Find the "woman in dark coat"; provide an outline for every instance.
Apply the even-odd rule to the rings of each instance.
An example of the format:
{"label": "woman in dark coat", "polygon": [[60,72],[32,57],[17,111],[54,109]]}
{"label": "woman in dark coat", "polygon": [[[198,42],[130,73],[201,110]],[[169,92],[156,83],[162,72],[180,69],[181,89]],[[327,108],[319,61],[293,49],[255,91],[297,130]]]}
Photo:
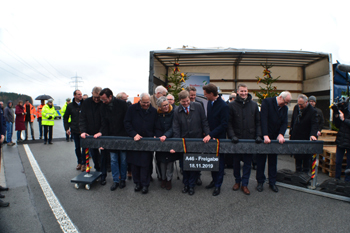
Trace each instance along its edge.
{"label": "woman in dark coat", "polygon": [[[158,111],[157,109],[158,117],[156,124],[156,128],[155,132],[157,137],[159,138],[161,142],[164,142],[167,138],[171,138],[173,134],[172,126],[173,118],[174,111],[172,105],[170,105],[165,97],[160,97],[157,101]],[[171,182],[173,176],[174,166],[174,161],[179,160],[179,154],[177,153],[161,152],[157,152],[156,155],[157,161],[159,161],[161,165],[161,173],[162,179],[161,188],[165,188],[169,191],[172,187]]]}
{"label": "woman in dark coat", "polygon": [[25,119],[24,115],[25,115],[24,111],[23,102],[22,100],[19,100],[18,104],[16,105],[15,114],[16,115],[15,122],[15,129],[17,132],[17,142],[18,142],[22,141],[21,136],[21,131],[24,130],[25,130]]}

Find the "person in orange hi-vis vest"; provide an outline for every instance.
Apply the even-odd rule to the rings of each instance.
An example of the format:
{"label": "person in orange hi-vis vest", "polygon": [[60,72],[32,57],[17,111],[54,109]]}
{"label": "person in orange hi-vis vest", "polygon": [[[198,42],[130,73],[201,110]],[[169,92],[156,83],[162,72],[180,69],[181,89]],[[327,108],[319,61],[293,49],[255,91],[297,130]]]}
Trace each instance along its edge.
{"label": "person in orange hi-vis vest", "polygon": [[24,105],[24,109],[25,127],[25,140],[28,140],[28,123],[29,123],[31,130],[32,140],[35,140],[34,133],[33,123],[36,116],[36,110],[34,106],[28,101],[30,100],[26,100],[25,104]]}
{"label": "person in orange hi-vis vest", "polygon": [[43,108],[45,104],[45,100],[41,100],[41,106],[40,104],[37,108],[36,114],[39,127],[39,139],[42,139],[43,132],[42,119],[42,108]]}

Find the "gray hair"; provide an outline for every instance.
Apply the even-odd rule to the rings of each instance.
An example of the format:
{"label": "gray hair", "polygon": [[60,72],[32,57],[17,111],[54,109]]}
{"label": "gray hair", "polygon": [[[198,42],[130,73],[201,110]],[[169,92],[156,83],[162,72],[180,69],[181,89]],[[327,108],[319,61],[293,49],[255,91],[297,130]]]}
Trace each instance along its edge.
{"label": "gray hair", "polygon": [[158,85],[160,86],[157,86],[155,90],[155,94],[160,93],[164,93],[162,92],[168,93],[167,89],[163,86],[162,85]]}
{"label": "gray hair", "polygon": [[143,98],[143,97],[147,97],[150,98],[150,95],[147,93],[142,93],[140,96],[140,100],[144,99]]}
{"label": "gray hair", "polygon": [[281,92],[279,96],[280,96],[284,99],[288,96],[290,96],[292,99],[292,96],[290,92],[288,91],[284,91],[282,92]]}
{"label": "gray hair", "polygon": [[167,101],[167,98],[163,96],[159,98],[158,98],[156,103],[158,107],[162,107],[161,106],[164,101]]}
{"label": "gray hair", "polygon": [[92,93],[96,93],[99,94],[101,92],[102,88],[97,86],[96,86],[92,89]]}
{"label": "gray hair", "polygon": [[306,95],[302,94],[300,94],[299,96],[298,94],[298,99],[303,99],[305,103],[308,101],[308,97]]}
{"label": "gray hair", "polygon": [[116,98],[118,99],[122,99],[122,97],[124,94],[127,95],[125,92],[121,92],[117,94]]}
{"label": "gray hair", "polygon": [[167,97],[169,97],[170,96],[174,101],[175,98],[172,94],[168,94]]}

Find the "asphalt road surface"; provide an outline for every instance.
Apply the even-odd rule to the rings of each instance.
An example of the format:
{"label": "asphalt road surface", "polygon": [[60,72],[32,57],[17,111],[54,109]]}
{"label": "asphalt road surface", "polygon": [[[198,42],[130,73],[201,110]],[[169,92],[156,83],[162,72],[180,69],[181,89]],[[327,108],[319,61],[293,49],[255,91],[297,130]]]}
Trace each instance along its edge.
{"label": "asphalt road surface", "polygon": [[[9,146],[3,145],[3,164],[6,178],[0,177],[2,184],[6,179],[6,185],[11,189],[7,192],[1,192],[7,196],[2,200],[10,202],[10,207],[0,209],[0,232],[60,232],[70,226],[78,232],[229,232],[350,232],[349,212],[350,204],[345,202],[279,187],[279,193],[273,193],[266,184],[262,193],[256,191],[255,171],[253,170],[248,188],[252,191],[250,196],[245,195],[242,191],[233,191],[232,187],[234,183],[232,169],[227,169],[220,195],[213,198],[212,191],[204,188],[211,180],[210,172],[202,172],[203,185],[196,188],[193,196],[181,193],[182,188],[181,177],[177,181],[175,169],[172,190],[168,191],[160,188],[160,183],[153,172],[154,180],[151,184],[147,195],[134,192],[134,183],[128,179],[126,188],[109,191],[112,184],[111,172],[107,177],[107,185],[102,186],[97,182],[92,185],[90,190],[81,189],[75,189],[70,180],[80,173],[75,170],[76,164],[76,159],[73,142],[65,142],[62,120],[57,120],[54,129],[54,145],[44,145],[42,141],[28,142],[27,152],[24,145]],[[279,156],[278,169],[286,168],[294,170],[294,160],[288,156]],[[30,163],[31,153],[37,162],[38,168]],[[328,178],[325,174],[319,174],[320,181]],[[57,220],[54,213],[58,214]]]}

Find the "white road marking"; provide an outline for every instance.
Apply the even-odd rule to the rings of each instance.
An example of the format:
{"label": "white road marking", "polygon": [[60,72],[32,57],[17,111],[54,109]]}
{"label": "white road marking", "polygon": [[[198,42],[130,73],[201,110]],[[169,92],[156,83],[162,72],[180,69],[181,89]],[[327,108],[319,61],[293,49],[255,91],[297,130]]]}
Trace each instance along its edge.
{"label": "white road marking", "polygon": [[63,232],[79,232],[75,225],[74,225],[57,198],[41,170],[28,145],[24,144],[24,148],[33,170],[37,179],[46,198],[48,203],[50,206],[55,216]]}

